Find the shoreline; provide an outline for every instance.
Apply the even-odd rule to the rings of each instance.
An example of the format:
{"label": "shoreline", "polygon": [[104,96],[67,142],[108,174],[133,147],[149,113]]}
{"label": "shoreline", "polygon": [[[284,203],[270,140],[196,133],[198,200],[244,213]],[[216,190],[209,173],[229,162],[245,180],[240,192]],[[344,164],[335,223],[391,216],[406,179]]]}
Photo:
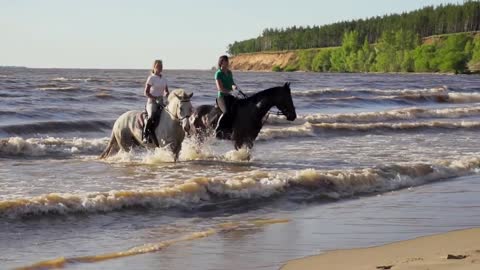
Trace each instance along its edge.
{"label": "shoreline", "polygon": [[354,270],[383,269],[422,270],[433,269],[437,270],[456,269],[469,270],[480,269],[480,226],[476,228],[457,230],[444,233],[420,237],[408,240],[391,243],[379,246],[351,249],[326,251],[326,253],[292,260],[285,263],[280,269],[285,270],[334,269],[339,270],[356,269]]}
{"label": "shoreline", "polygon": [[288,71],[283,71],[261,70],[256,70],[236,69],[232,69],[232,71],[241,73],[245,72],[260,73],[304,73],[327,74],[362,74],[385,75],[447,75],[451,76],[466,75],[471,76],[480,75],[480,73],[460,73],[456,74],[452,72],[395,72],[324,72],[306,71],[302,70]]}

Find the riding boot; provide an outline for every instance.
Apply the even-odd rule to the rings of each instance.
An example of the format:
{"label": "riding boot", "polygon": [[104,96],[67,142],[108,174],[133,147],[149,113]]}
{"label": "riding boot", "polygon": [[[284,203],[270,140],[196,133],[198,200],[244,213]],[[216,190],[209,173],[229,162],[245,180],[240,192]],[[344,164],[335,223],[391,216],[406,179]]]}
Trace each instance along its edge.
{"label": "riding boot", "polygon": [[215,132],[216,138],[219,139],[229,140],[231,137],[232,133],[232,129],[229,124],[229,115],[227,114],[222,114],[219,119],[218,122]]}
{"label": "riding boot", "polygon": [[143,135],[143,142],[146,143],[152,143],[152,137],[153,133],[152,130],[153,120],[152,118],[148,118],[146,122],[144,128]]}

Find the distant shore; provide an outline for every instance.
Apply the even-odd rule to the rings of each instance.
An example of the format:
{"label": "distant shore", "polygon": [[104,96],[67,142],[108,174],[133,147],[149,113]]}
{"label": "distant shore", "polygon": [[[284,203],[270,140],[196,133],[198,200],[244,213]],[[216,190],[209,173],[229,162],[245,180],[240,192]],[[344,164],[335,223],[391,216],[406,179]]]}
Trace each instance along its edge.
{"label": "distant shore", "polygon": [[472,229],[460,230],[431,236],[427,236],[405,241],[398,242],[376,247],[345,250],[337,250],[314,256],[289,261],[280,270],[308,270],[312,269],[349,270],[353,269],[358,270],[376,269],[409,270],[425,270],[429,269],[440,270],[455,270],[457,269],[468,270],[480,269],[480,228],[474,228]]}
{"label": "distant shore", "polygon": [[[322,72],[306,71],[299,70],[295,71],[289,71],[287,72],[289,73],[306,73],[329,74],[379,74],[379,75],[383,74],[387,75],[389,74],[396,75],[394,74],[401,75],[449,75],[453,76],[458,75],[480,75],[480,73],[467,73],[457,74],[450,72]],[[247,72],[256,73],[254,72],[263,73],[276,73],[276,71],[266,70],[251,70],[233,69],[234,72]],[[286,72],[288,71],[281,71],[279,72]]]}

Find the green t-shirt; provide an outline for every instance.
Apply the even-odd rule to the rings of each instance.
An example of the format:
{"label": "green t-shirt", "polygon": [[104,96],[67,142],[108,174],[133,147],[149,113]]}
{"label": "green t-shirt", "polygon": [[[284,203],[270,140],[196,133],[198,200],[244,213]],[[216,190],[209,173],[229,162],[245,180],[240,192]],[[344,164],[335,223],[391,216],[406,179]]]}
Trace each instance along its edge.
{"label": "green t-shirt", "polygon": [[[233,90],[233,86],[234,84],[232,72],[230,71],[226,74],[220,69],[218,69],[215,74],[215,80],[219,80],[218,79],[222,82],[224,89],[232,91]],[[220,91],[218,91],[218,97],[220,97],[224,95],[225,94]]]}

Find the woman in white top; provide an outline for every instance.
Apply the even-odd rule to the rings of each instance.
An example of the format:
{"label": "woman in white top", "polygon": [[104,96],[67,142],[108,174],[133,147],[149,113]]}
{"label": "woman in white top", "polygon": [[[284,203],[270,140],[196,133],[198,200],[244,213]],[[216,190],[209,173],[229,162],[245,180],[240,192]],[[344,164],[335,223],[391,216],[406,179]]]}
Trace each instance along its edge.
{"label": "woman in white top", "polygon": [[167,81],[161,73],[163,70],[163,65],[162,60],[155,60],[153,65],[152,74],[148,78],[146,82],[144,93],[147,98],[146,109],[148,115],[148,119],[144,129],[144,142],[150,141],[150,136],[154,135],[153,116],[158,110],[162,110],[164,106],[163,97],[168,95],[169,93]]}

